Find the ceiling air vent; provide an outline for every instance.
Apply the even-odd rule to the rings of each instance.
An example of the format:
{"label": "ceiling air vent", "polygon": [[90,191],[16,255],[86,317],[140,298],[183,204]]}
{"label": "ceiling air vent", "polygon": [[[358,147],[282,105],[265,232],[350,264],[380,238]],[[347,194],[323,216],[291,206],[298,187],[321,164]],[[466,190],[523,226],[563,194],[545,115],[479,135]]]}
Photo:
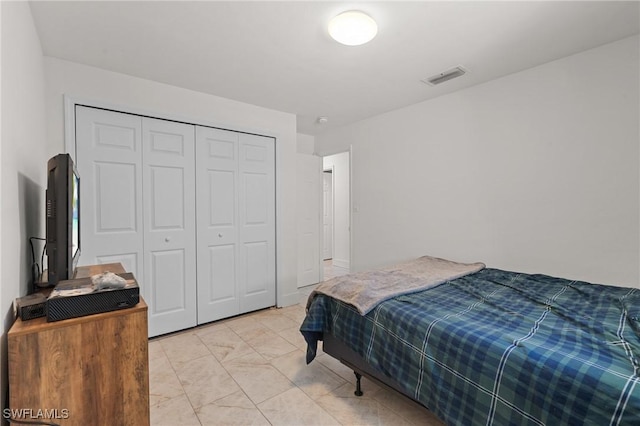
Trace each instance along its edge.
{"label": "ceiling air vent", "polygon": [[429,85],[434,86],[443,83],[447,81],[464,75],[467,71],[463,68],[461,66],[457,66],[457,67],[450,69],[420,81]]}

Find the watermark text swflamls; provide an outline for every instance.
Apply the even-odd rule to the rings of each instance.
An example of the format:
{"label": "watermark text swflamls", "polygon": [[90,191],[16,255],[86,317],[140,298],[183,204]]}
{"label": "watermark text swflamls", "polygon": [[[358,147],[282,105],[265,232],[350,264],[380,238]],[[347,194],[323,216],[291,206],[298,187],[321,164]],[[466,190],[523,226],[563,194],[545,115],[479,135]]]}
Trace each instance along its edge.
{"label": "watermark text swflamls", "polygon": [[2,418],[16,420],[52,420],[69,419],[69,409],[64,408],[60,409],[42,409],[22,408],[16,409],[6,408],[2,410]]}

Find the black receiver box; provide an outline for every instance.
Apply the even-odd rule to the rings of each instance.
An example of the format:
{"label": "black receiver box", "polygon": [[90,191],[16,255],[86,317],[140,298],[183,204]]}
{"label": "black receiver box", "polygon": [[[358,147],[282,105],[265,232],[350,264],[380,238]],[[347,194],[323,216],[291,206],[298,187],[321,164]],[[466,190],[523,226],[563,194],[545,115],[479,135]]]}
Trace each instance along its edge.
{"label": "black receiver box", "polygon": [[46,302],[46,314],[48,322],[58,321],[78,317],[133,307],[139,303],[139,287],[132,273],[123,273],[118,275],[126,280],[126,285],[121,288],[109,288],[97,289],[90,278],[86,278],[62,281],[58,283],[49,296]]}
{"label": "black receiver box", "polygon": [[44,317],[46,313],[45,309],[46,303],[46,297],[40,293],[34,293],[17,299],[17,308],[20,318],[24,321],[41,317]]}

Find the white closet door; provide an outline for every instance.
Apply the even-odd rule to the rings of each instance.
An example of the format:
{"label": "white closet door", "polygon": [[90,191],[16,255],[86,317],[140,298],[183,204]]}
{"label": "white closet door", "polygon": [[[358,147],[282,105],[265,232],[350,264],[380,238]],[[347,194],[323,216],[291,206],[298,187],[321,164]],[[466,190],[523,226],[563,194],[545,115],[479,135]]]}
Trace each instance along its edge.
{"label": "white closet door", "polygon": [[195,126],[163,120],[143,118],[142,126],[143,144],[143,170],[144,244],[145,280],[144,297],[149,307],[149,336],[155,336],[197,325],[196,307],[195,198],[194,140]]}
{"label": "white closet door", "polygon": [[198,323],[204,323],[239,314],[238,273],[239,264],[238,255],[238,173],[239,133],[196,126],[196,177],[197,181],[196,214],[198,233],[197,241]]}
{"label": "white closet door", "polygon": [[276,280],[275,265],[275,146],[273,138],[247,134],[240,134],[239,170],[240,174],[239,209],[239,282],[240,314],[275,305],[275,284]]}
{"label": "white closet door", "polygon": [[139,195],[142,191],[142,159],[141,117],[86,107],[76,106],[76,164],[81,180],[80,188],[81,228],[81,252],[80,265],[120,262],[127,271],[134,273],[143,289],[143,233],[142,200]]}
{"label": "white closet door", "polygon": [[271,138],[196,126],[79,106],[76,110],[77,165],[81,176],[81,234],[82,264],[120,262],[137,277],[143,296],[149,306],[149,335],[153,336],[275,305],[275,140]]}
{"label": "white closet door", "polygon": [[198,281],[198,322],[203,323],[275,305],[275,152],[274,139],[265,137],[196,126],[196,160],[197,198],[196,204],[198,235],[197,241]]}

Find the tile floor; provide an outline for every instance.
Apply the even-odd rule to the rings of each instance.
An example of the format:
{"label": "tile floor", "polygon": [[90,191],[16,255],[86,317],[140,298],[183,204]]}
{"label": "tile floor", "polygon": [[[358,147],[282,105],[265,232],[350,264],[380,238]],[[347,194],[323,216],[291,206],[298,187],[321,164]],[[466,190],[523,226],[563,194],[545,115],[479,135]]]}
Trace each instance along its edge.
{"label": "tile floor", "polygon": [[302,289],[301,304],[281,309],[269,309],[202,326],[182,332],[149,340],[151,425],[432,425],[443,424],[430,412],[363,378],[364,397],[354,397],[355,381],[353,372],[326,354],[321,354],[309,366],[305,365],[305,343],[298,329],[304,317],[305,296],[312,290],[308,288]]}
{"label": "tile floor", "polygon": [[348,269],[333,265],[332,259],[328,259],[323,261],[324,269],[324,280],[326,280],[339,276],[345,275],[349,273]]}

